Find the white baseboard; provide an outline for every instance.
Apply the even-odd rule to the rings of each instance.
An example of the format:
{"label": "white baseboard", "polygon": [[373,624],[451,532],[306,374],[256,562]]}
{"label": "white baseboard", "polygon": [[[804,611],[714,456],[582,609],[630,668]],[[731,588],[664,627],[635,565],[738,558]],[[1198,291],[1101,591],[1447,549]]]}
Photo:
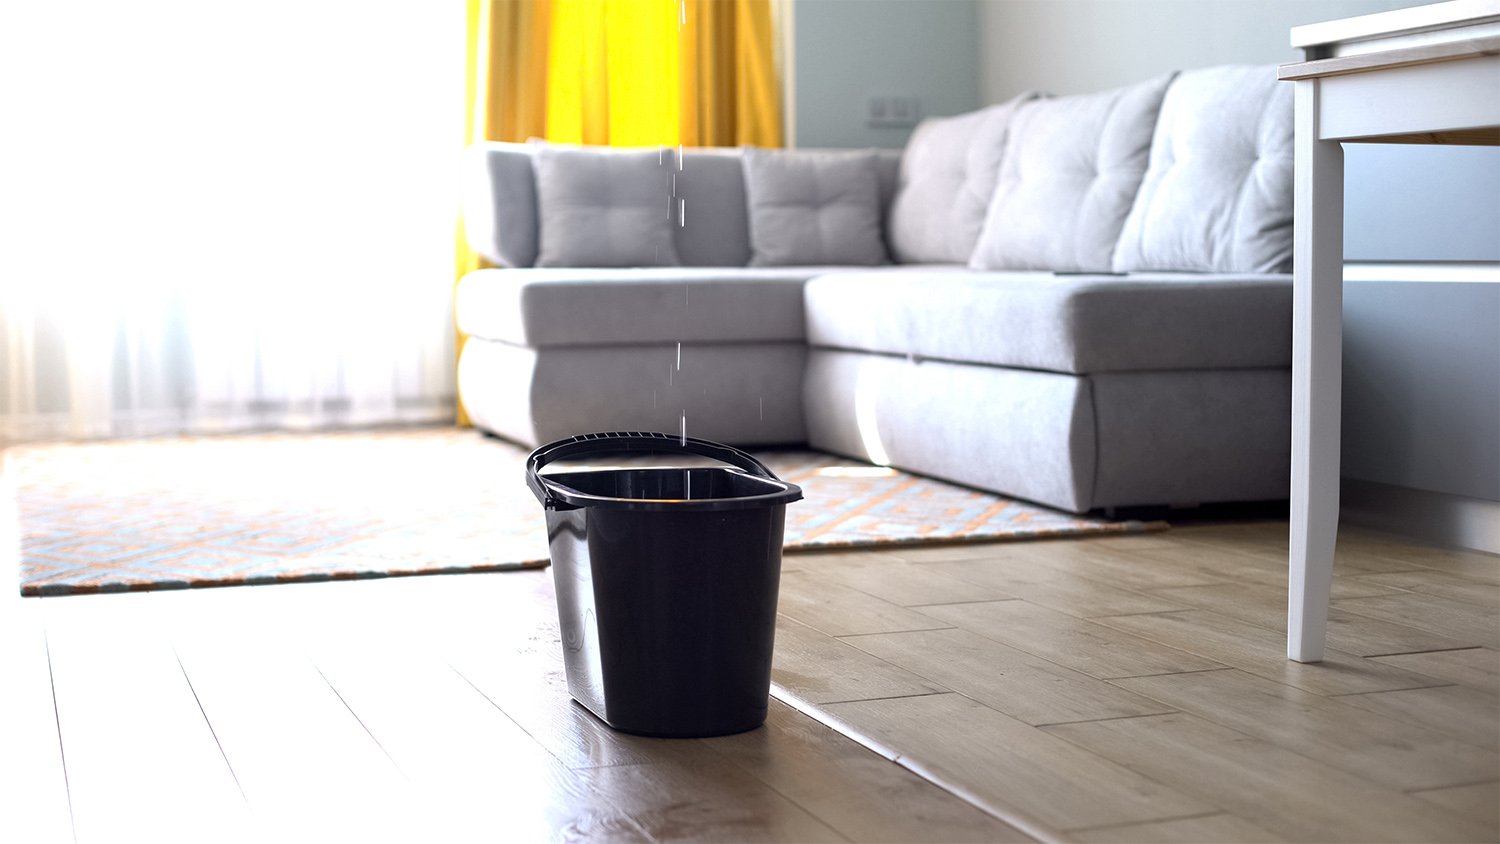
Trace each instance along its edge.
{"label": "white baseboard", "polygon": [[1436,543],[1500,554],[1500,502],[1348,478],[1342,478],[1340,520]]}

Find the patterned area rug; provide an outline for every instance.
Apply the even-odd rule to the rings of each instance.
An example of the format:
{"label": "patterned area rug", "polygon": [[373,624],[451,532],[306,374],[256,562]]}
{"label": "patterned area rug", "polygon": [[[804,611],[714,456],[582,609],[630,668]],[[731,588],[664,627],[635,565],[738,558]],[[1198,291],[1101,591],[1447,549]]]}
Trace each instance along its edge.
{"label": "patterned area rug", "polygon": [[[543,511],[524,483],[525,450],[466,430],[445,428],[375,432],[191,437],[16,447],[5,452],[1,548],[18,559],[22,594],[46,595],[499,570],[547,565]],[[778,476],[803,486],[805,501],[787,507],[787,550],[1131,532],[1164,528],[1162,523],[1086,519],[911,475],[809,451],[760,454]]]}

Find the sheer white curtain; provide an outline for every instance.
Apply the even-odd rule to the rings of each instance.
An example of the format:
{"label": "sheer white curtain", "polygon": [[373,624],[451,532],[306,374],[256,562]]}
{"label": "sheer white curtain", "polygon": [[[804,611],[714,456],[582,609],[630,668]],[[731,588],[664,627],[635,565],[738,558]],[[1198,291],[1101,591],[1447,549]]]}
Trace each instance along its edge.
{"label": "sheer white curtain", "polygon": [[0,442],[30,439],[445,420],[453,415],[451,290],[457,158],[463,132],[464,8],[460,2],[260,1],[249,3],[102,1],[0,4]]}

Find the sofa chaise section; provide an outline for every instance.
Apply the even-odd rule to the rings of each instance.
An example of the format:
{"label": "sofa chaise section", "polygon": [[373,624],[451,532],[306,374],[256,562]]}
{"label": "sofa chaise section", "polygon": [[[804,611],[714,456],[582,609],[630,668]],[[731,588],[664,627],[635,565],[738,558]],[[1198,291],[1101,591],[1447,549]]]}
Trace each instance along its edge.
{"label": "sofa chaise section", "polygon": [[1060,276],[1036,272],[910,272],[899,274],[845,273],[816,277],[806,288],[809,357],[805,396],[809,443],[816,448],[898,466],[918,466],[927,474],[1076,511],[1122,506],[1269,499],[1285,494],[1289,461],[1290,281],[1283,275],[1142,274],[1125,280],[1112,276]]}

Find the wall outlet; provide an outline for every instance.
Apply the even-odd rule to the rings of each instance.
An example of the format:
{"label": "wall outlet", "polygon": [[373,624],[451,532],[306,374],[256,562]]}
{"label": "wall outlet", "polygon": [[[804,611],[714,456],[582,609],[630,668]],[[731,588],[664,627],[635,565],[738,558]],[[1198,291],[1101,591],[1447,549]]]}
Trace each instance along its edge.
{"label": "wall outlet", "polygon": [[866,123],[867,127],[890,128],[909,128],[915,126],[921,118],[919,97],[904,95],[878,94],[870,96],[867,101]]}

